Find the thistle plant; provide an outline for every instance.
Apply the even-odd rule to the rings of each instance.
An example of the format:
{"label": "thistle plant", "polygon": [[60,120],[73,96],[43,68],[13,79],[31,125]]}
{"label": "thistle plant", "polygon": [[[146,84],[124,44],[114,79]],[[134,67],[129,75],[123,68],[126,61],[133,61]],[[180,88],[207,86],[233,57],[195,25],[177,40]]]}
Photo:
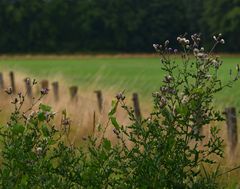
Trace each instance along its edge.
{"label": "thistle plant", "polygon": [[[54,119],[56,112],[54,112],[50,106],[41,104],[41,99],[48,94],[49,89],[42,89],[38,97],[32,99],[32,103],[28,106],[24,106],[26,100],[27,92],[23,93],[13,94],[11,88],[7,88],[5,92],[11,97],[11,105],[13,105],[14,109],[10,116],[8,123],[0,126],[0,148],[1,152],[0,171],[0,188],[70,188],[77,185],[75,171],[80,169],[81,165],[80,161],[82,156],[81,152],[71,145],[66,142],[66,129],[62,128],[66,125],[67,116],[63,116],[60,131],[56,126]],[[35,80],[31,83],[29,83],[32,87],[37,84]],[[78,182],[81,182],[80,178]]]}
{"label": "thistle plant", "polygon": [[[193,34],[189,40],[186,35],[176,38],[182,50],[183,51],[169,47],[170,42],[168,40],[161,44],[154,44],[153,46],[160,55],[161,63],[161,67],[165,74],[162,85],[159,91],[152,93],[154,109],[147,118],[140,120],[135,117],[133,109],[126,105],[124,94],[118,94],[117,98],[109,115],[111,122],[114,127],[113,132],[117,137],[119,141],[117,148],[122,159],[126,166],[121,166],[123,176],[126,182],[133,188],[184,188],[201,187],[216,188],[217,169],[211,173],[207,173],[205,168],[217,162],[217,159],[223,157],[223,140],[218,134],[220,130],[218,122],[224,120],[220,112],[213,106],[214,95],[222,90],[226,87],[230,87],[239,77],[239,70],[238,68],[235,78],[224,84],[219,78],[219,69],[223,63],[218,56],[212,55],[217,45],[226,43],[221,34],[213,37],[214,41],[213,47],[208,53],[201,45],[201,39],[199,34]],[[116,110],[119,105],[126,110],[132,123],[130,125],[124,126],[118,123],[115,114]],[[181,61],[176,60],[174,55],[178,52],[181,56]],[[203,130],[206,129],[210,131],[209,136],[205,136]],[[128,147],[126,143],[132,144]]]}

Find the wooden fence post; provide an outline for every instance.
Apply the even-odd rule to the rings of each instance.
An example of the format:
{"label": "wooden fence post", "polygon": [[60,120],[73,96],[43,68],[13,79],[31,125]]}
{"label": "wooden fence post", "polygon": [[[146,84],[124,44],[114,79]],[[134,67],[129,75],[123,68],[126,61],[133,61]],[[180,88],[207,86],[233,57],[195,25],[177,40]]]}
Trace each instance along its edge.
{"label": "wooden fence post", "polygon": [[93,136],[95,134],[96,120],[96,114],[94,110],[93,115],[93,132],[92,130]]}
{"label": "wooden fence post", "polygon": [[70,92],[71,101],[77,101],[77,97],[78,87],[76,86],[72,86],[69,88]]}
{"label": "wooden fence post", "polygon": [[0,71],[0,90],[4,89],[4,84],[3,75]]}
{"label": "wooden fence post", "polygon": [[138,94],[137,93],[133,93],[133,99],[132,97],[133,102],[135,115],[138,120],[141,120],[141,114],[139,102]]}
{"label": "wooden fence post", "polygon": [[236,110],[234,107],[228,107],[230,108],[225,108],[225,112],[224,112],[226,116],[227,127],[228,133],[228,140],[230,143],[230,153],[233,154],[234,154],[238,141],[237,125],[237,121]]}
{"label": "wooden fence post", "polygon": [[103,108],[103,102],[102,91],[100,90],[95,90],[97,91],[93,91],[96,93],[97,97],[98,105],[100,113],[101,112]]}
{"label": "wooden fence post", "polygon": [[24,81],[25,83],[27,96],[31,98],[32,96],[32,91],[31,82],[30,78],[25,78]]}
{"label": "wooden fence post", "polygon": [[9,73],[10,77],[11,86],[13,94],[17,93],[16,92],[15,81],[14,72],[10,71],[12,72]]}
{"label": "wooden fence post", "polygon": [[54,96],[55,102],[58,102],[59,100],[59,83],[56,81],[52,83]]}
{"label": "wooden fence post", "polygon": [[41,84],[42,89],[49,89],[49,84],[48,80],[43,80],[42,79]]}

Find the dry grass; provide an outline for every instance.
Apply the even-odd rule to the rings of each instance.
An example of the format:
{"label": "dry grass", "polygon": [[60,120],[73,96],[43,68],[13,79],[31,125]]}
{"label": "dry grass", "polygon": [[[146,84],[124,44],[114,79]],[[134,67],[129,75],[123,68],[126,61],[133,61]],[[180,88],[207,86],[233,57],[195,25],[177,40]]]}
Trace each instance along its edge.
{"label": "dry grass", "polygon": [[[79,142],[84,137],[92,133],[94,126],[99,124],[106,125],[108,121],[108,113],[111,108],[111,102],[115,99],[115,95],[114,90],[103,91],[103,108],[101,113],[99,109],[96,95],[93,89],[98,87],[93,82],[92,85],[89,89],[84,91],[79,89],[77,99],[71,101],[70,96],[69,87],[62,77],[55,76],[51,78],[47,78],[49,82],[49,94],[42,99],[38,104],[42,103],[50,105],[56,113],[55,123],[58,128],[61,122],[62,111],[66,109],[67,113],[71,120],[71,130],[70,137],[72,142]],[[0,98],[5,100],[0,101],[1,116],[0,121],[2,124],[7,122],[7,119],[11,111],[13,111],[14,106],[12,105],[10,106],[12,98],[8,95],[2,90],[0,93]],[[24,110],[28,109],[35,100],[40,96],[41,82],[40,82],[35,86],[34,86],[32,91],[34,99],[30,97],[26,96],[26,100],[22,109]],[[26,74],[17,72],[15,76],[16,84],[16,93],[21,92],[25,95],[26,87],[24,81]],[[55,101],[51,84],[53,81],[57,81],[61,84],[59,88],[59,102]],[[127,115],[124,111],[120,109],[117,113],[118,120],[121,124],[125,124],[129,123]],[[142,107],[149,107],[142,109],[142,114],[146,115],[148,111],[149,113],[150,107],[143,103],[141,103]],[[113,138],[112,134],[112,130],[113,129],[109,128],[106,134],[111,138]],[[10,80],[4,80],[5,89],[10,86]],[[8,72],[3,72],[4,77],[8,79]],[[132,104],[130,97],[126,100],[128,104]],[[38,77],[39,81],[42,80]],[[37,108],[37,105],[34,107]]]}

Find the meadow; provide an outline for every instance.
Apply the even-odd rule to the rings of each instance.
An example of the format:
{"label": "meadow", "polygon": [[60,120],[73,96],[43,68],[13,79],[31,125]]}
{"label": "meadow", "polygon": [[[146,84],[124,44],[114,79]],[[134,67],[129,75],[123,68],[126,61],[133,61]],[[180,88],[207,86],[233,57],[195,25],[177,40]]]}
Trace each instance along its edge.
{"label": "meadow", "polygon": [[[112,94],[125,90],[127,95],[129,95],[133,92],[139,93],[140,98],[144,100],[147,103],[151,103],[151,96],[152,92],[158,91],[162,82],[163,74],[160,61],[158,55],[140,55],[131,56],[127,55],[111,56],[65,56],[15,56],[0,57],[0,71],[13,71],[23,73],[27,76],[40,80],[43,79],[57,80],[64,81],[68,86],[75,85],[79,86],[79,94],[82,91],[91,91],[101,89],[105,93],[113,92]],[[233,106],[240,107],[240,85],[238,82],[235,87],[226,89],[218,95],[215,102],[216,106],[223,108],[229,106]],[[240,62],[240,57],[237,55],[222,55],[223,63],[220,72],[220,77],[223,81],[227,81],[231,78],[230,73],[230,69],[234,72],[237,64]],[[181,61],[178,56],[175,61]]]}
{"label": "meadow", "polygon": [[[96,56],[62,56],[4,56],[0,57],[0,72],[3,72],[4,78],[7,84],[9,84],[8,72],[13,70],[16,75],[16,82],[19,88],[24,88],[23,77],[35,78],[39,81],[47,79],[51,82],[58,80],[60,84],[60,104],[53,104],[53,109],[59,111],[67,107],[70,112],[70,117],[74,120],[71,132],[70,141],[75,143],[79,141],[82,145],[82,139],[92,132],[92,126],[100,121],[105,124],[109,121],[107,116],[110,109],[110,102],[114,98],[116,93],[125,90],[128,102],[132,100],[131,93],[136,92],[139,94],[143,114],[145,115],[151,111],[152,103],[152,92],[158,91],[164,77],[164,73],[161,69],[161,63],[158,55],[140,55],[131,56],[127,55],[111,56],[102,55]],[[236,82],[233,88],[227,88],[216,96],[214,103],[219,109],[224,110],[224,107],[235,106],[239,112],[240,104],[240,95],[239,82]],[[223,64],[220,70],[219,75],[223,82],[227,82],[229,79],[233,79],[234,74],[230,74],[231,70],[235,73],[236,66],[239,62],[240,58],[238,55],[223,55]],[[94,91],[99,89],[103,90],[103,94],[106,101],[104,110],[101,113],[97,112],[95,122],[93,119],[93,111],[98,109]],[[79,88],[78,94],[85,97],[77,105],[73,103],[69,103],[69,92],[67,86],[77,85]],[[223,171],[228,170],[238,165],[239,146],[234,160],[229,156],[227,147],[225,158],[222,160],[224,165]],[[236,186],[239,169],[237,171],[227,175],[225,179],[230,185]],[[126,126],[127,115],[120,113],[116,115],[122,124]],[[116,140],[116,136],[113,135],[112,129],[110,129],[107,134],[110,139]],[[226,136],[226,128],[220,132],[223,138],[227,141]],[[44,101],[52,106],[52,97]],[[104,148],[108,149],[109,145],[108,141],[104,141]],[[180,63],[180,57],[174,57],[175,61]],[[58,121],[62,118],[57,113]],[[205,130],[207,135],[209,131]]]}

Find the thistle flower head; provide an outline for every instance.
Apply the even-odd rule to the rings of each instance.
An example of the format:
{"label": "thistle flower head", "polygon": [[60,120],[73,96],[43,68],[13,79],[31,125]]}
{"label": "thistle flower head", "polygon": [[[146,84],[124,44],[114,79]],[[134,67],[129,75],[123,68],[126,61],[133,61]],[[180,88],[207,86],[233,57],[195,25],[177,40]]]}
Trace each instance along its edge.
{"label": "thistle flower head", "polygon": [[41,95],[47,95],[49,91],[49,89],[47,88],[42,88],[40,92],[41,92]]}
{"label": "thistle flower head", "polygon": [[169,40],[166,40],[164,44],[166,48],[168,46],[169,42]]}
{"label": "thistle flower head", "polygon": [[159,49],[159,44],[153,44],[153,48],[157,51],[159,50],[158,47]]}
{"label": "thistle flower head", "polygon": [[122,102],[125,98],[125,95],[122,93],[118,93],[116,96],[117,100],[122,100]]}
{"label": "thistle flower head", "polygon": [[172,76],[168,75],[167,77],[166,75],[163,81],[163,82],[168,83],[169,83],[173,80]]}

